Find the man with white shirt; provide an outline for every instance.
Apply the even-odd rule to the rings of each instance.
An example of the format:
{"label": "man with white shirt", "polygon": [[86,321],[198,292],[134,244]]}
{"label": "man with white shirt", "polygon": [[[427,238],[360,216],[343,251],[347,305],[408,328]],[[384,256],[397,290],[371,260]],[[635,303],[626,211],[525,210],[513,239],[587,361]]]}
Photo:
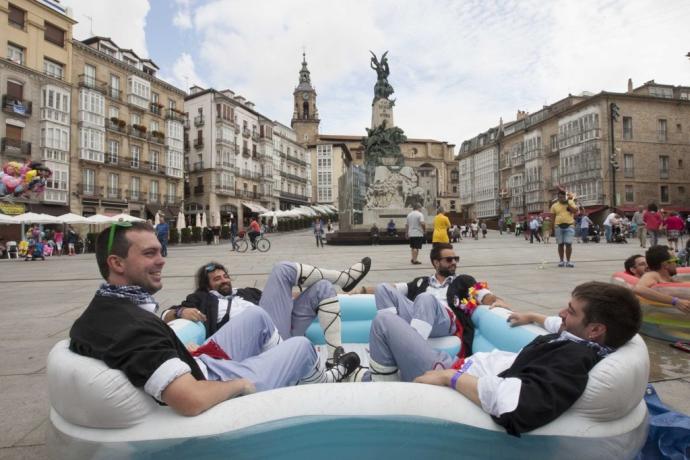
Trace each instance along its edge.
{"label": "man with white shirt", "polygon": [[611,243],[613,234],[613,227],[619,224],[619,216],[615,213],[611,212],[606,218],[603,223],[605,231],[605,238],[607,243]]}
{"label": "man with white shirt", "polygon": [[268,314],[260,308],[253,307],[220,329],[200,347],[188,347],[179,340],[172,329],[154,313],[157,306],[153,294],[162,288],[162,270],[165,264],[160,245],[151,224],[120,222],[101,232],[96,241],[96,257],[100,272],[106,282],[101,285],[90,304],[70,328],[70,351],[100,360],[110,367],[122,371],[133,385],[140,388],[159,402],[166,404],[181,415],[194,416],[234,396],[302,383],[339,382],[359,365],[359,359],[349,353],[343,356],[340,364],[328,371],[323,371],[313,346],[305,337],[298,337],[282,340]]}
{"label": "man with white shirt", "polygon": [[393,371],[386,366],[377,362],[376,352],[379,334],[375,334],[386,328],[388,322],[401,319],[423,339],[455,335],[460,338],[462,343],[458,356],[462,357],[470,355],[474,329],[469,315],[460,308],[459,301],[470,297],[469,290],[473,288],[476,302],[487,305],[505,305],[485,286],[480,286],[472,276],[455,274],[459,258],[455,253],[452,244],[440,243],[432,248],[430,256],[432,264],[436,270],[432,275],[419,277],[407,283],[379,284],[375,288],[362,286],[356,293],[374,293],[376,306],[379,311],[372,323],[372,332],[370,336],[371,358],[369,362],[373,380],[385,380],[385,375]]}
{"label": "man with white shirt", "polygon": [[[280,336],[284,339],[294,336],[302,336],[316,316],[323,330],[327,345],[329,366],[342,355],[340,306],[334,285],[338,285],[347,293],[369,272],[371,262],[368,256],[345,271],[323,269],[294,262],[279,262],[274,265],[264,291],[251,287],[234,289],[227,269],[219,263],[211,262],[199,268],[195,276],[197,289],[180,304],[163,311],[160,317],[167,322],[180,318],[203,322],[206,328],[208,338],[229,321],[241,314],[250,307],[258,305],[267,312],[278,329]],[[293,286],[304,290],[293,298]]]}

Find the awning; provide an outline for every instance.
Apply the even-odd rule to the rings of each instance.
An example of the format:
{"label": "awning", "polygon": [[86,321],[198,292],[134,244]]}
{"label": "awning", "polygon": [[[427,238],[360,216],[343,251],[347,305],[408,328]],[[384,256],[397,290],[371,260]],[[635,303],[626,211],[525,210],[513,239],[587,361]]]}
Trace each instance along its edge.
{"label": "awning", "polygon": [[163,208],[165,215],[166,219],[171,220],[173,220],[177,218],[180,210],[180,206],[165,206],[167,207]]}
{"label": "awning", "polygon": [[604,205],[591,205],[589,206],[585,206],[584,208],[586,215],[590,215],[601,211],[608,208],[608,206]]}
{"label": "awning", "polygon": [[146,210],[151,214],[155,216],[161,208],[161,206],[156,204],[149,203],[145,205]]}
{"label": "awning", "polygon": [[270,211],[259,204],[254,202],[250,202],[246,201],[247,202],[242,202],[242,205],[250,209],[253,213],[257,213],[261,214],[262,213],[268,212]]}
{"label": "awning", "polygon": [[618,212],[622,214],[631,213],[635,213],[638,209],[638,207],[634,205],[630,205],[626,206],[618,206],[614,209]]}
{"label": "awning", "polygon": [[671,211],[683,213],[690,213],[690,207],[679,205],[672,205],[668,206],[663,206],[664,211]]}

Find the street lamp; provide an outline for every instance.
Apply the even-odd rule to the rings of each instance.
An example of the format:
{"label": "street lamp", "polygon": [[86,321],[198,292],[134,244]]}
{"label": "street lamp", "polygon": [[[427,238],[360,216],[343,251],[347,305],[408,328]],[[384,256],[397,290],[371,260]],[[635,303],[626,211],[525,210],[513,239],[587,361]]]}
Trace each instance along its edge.
{"label": "street lamp", "polygon": [[611,172],[612,181],[611,194],[611,205],[612,211],[616,206],[616,193],[615,174],[619,167],[619,164],[617,160],[617,149],[615,148],[614,129],[614,124],[620,117],[620,108],[616,103],[612,102],[610,104],[610,115],[609,119],[610,123],[610,149],[609,164]]}

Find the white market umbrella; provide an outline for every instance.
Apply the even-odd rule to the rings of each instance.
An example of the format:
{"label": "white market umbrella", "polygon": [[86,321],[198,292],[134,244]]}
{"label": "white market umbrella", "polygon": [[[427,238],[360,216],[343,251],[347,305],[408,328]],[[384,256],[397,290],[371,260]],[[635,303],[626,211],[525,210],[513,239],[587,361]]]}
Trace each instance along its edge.
{"label": "white market umbrella", "polygon": [[154,218],[154,223],[153,221],[154,226],[156,226],[160,224],[160,214],[157,212],[156,211]]}
{"label": "white market umbrella", "polygon": [[5,214],[0,214],[0,224],[17,224],[21,223],[17,221],[14,216],[10,216]]}
{"label": "white market umbrella", "polygon": [[104,224],[111,223],[114,221],[111,217],[99,214],[95,214],[87,218],[87,223],[92,224]]}
{"label": "white market umbrella", "polygon": [[180,231],[186,228],[185,218],[183,213],[180,211],[178,214],[176,226],[177,230],[181,230]]}
{"label": "white market umbrella", "polygon": [[90,223],[86,217],[72,213],[67,213],[57,217],[62,223],[67,224],[88,224]]}
{"label": "white market umbrella", "polygon": [[195,227],[201,227],[201,214],[199,213],[197,213],[195,219]]}
{"label": "white market umbrella", "polygon": [[201,214],[201,227],[203,228],[207,227],[207,220],[205,212]]}
{"label": "white market umbrella", "polygon": [[55,216],[44,214],[28,212],[15,217],[16,223],[27,223],[44,224],[48,224],[61,223]]}
{"label": "white market umbrella", "polygon": [[112,221],[114,222],[122,220],[122,221],[133,222],[144,222],[145,220],[141,218],[136,217],[129,214],[123,213],[122,213],[112,216],[111,217]]}

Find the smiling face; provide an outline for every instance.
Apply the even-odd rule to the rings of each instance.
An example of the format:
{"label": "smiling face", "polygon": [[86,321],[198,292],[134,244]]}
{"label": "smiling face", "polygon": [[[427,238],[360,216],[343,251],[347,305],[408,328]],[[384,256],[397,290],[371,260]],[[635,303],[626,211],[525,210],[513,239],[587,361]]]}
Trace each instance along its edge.
{"label": "smiling face", "polygon": [[232,294],[232,286],[230,277],[224,270],[220,269],[216,269],[208,274],[209,290],[214,290],[225,296]]}
{"label": "smiling face", "polygon": [[137,285],[143,288],[148,292],[152,294],[162,289],[162,269],[165,264],[165,260],[161,254],[161,246],[153,232],[145,231],[130,231],[125,234],[130,244],[126,259],[115,255],[108,256],[110,274],[109,281],[113,278],[113,284]]}

